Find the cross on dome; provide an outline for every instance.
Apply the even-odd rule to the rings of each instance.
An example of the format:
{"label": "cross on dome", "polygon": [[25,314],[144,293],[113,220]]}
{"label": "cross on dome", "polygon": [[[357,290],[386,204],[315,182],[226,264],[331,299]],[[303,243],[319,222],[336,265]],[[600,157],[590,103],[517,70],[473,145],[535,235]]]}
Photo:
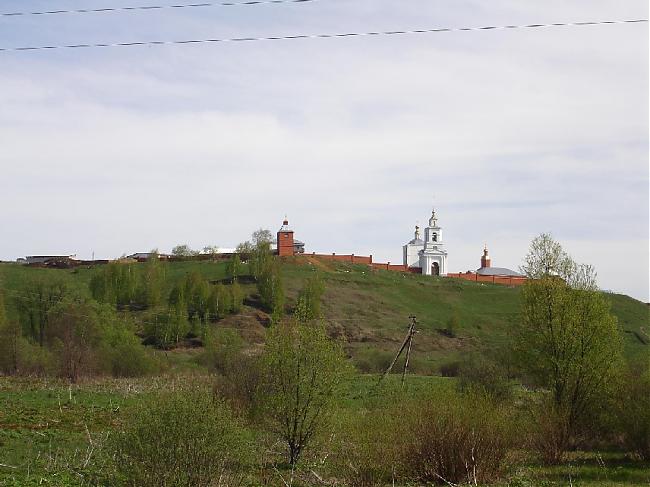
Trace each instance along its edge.
{"label": "cross on dome", "polygon": [[435,212],[435,208],[433,208],[431,217],[429,221],[429,226],[434,227],[436,226],[437,222],[437,218]]}

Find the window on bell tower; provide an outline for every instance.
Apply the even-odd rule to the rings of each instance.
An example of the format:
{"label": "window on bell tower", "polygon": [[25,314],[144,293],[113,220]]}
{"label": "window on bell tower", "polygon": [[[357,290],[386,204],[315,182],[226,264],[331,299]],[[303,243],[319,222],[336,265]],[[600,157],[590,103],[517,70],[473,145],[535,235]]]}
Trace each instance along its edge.
{"label": "window on bell tower", "polygon": [[435,243],[437,240],[437,233],[433,233],[432,235],[432,239]]}

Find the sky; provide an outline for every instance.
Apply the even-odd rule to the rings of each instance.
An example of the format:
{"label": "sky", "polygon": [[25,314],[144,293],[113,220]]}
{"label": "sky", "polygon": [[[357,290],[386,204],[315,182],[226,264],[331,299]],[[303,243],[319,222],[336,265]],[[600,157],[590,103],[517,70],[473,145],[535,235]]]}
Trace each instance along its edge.
{"label": "sky", "polygon": [[[484,244],[488,245],[494,266],[517,269],[536,234],[550,232],[577,261],[594,265],[602,288],[649,301],[648,102],[648,24],[636,24],[454,32],[447,33],[163,46],[0,52],[0,260],[36,254],[75,254],[81,258],[108,258],[157,248],[164,252],[181,242],[198,249],[208,245],[233,248],[261,226],[276,231],[286,216],[308,252],[372,254],[375,260],[401,263],[402,245],[412,238],[415,223],[425,226],[434,205],[443,231],[450,272],[477,269]],[[317,0],[295,3],[58,15],[0,16],[0,47],[308,34],[648,18],[648,1],[548,0],[541,2],[514,0]],[[2,0],[0,12],[184,3],[161,0]]]}

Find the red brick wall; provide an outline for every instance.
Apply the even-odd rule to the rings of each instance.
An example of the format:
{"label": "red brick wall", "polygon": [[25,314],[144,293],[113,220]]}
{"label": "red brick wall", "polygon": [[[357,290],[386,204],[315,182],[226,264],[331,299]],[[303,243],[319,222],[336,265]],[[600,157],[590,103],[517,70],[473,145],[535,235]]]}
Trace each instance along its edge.
{"label": "red brick wall", "polygon": [[277,248],[279,256],[294,256],[294,241],[293,232],[277,232]]}
{"label": "red brick wall", "polygon": [[461,279],[478,282],[485,282],[512,286],[516,286],[524,284],[528,278],[522,277],[500,276],[483,276],[472,273],[448,273],[446,277]]}
{"label": "red brick wall", "polygon": [[303,254],[305,255],[309,255],[323,259],[328,260],[341,262],[345,262],[355,264],[372,264],[372,255],[368,256],[358,256],[354,254],[342,254],[338,255],[334,253],[330,254],[319,254],[313,253],[311,254]]}

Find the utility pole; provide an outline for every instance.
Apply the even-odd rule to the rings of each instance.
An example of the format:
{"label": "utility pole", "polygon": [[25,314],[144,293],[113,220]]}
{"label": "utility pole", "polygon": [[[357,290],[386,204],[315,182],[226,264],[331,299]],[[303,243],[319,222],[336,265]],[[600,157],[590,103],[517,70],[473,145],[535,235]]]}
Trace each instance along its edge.
{"label": "utility pole", "polygon": [[407,349],[401,382],[404,383],[404,382],[408,367],[412,345],[414,335],[417,333],[416,327],[417,323],[416,316],[413,315],[409,316],[411,322],[407,334],[398,352],[385,372],[379,380],[380,382],[389,374],[405,348]]}

